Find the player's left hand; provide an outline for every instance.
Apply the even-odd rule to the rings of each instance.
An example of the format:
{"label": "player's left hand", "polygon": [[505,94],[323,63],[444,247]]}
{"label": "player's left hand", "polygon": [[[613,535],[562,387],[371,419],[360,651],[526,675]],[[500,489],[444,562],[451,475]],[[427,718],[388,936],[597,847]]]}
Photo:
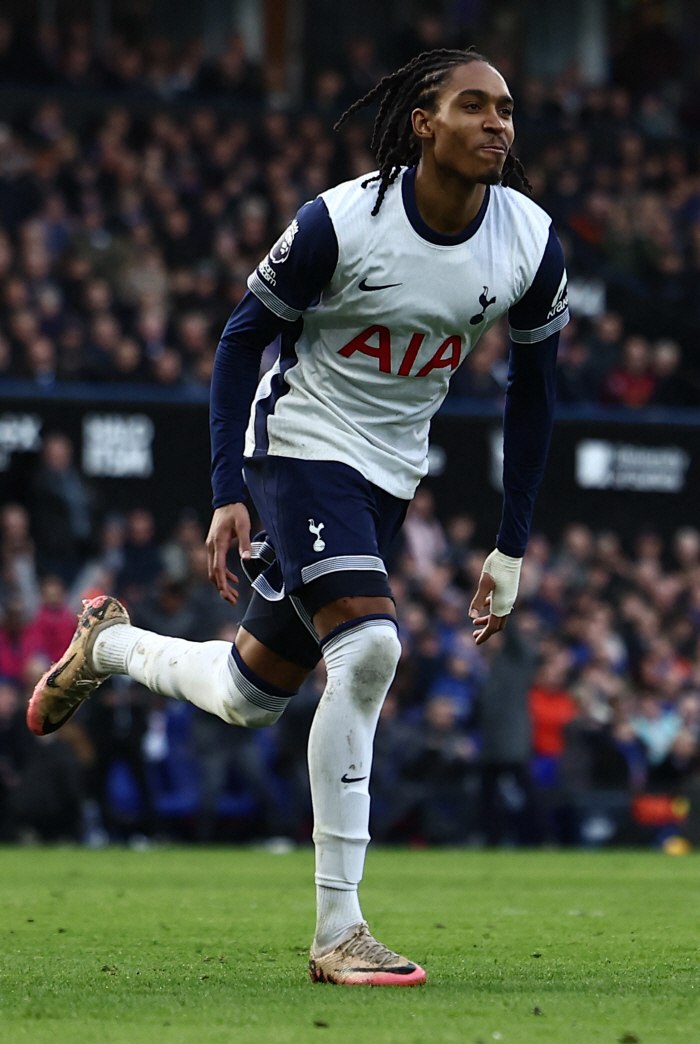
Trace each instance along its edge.
{"label": "player's left hand", "polygon": [[496,549],[487,556],[484,564],[477,591],[470,606],[469,613],[475,628],[475,641],[478,646],[489,639],[491,635],[503,630],[517,596],[523,558],[511,557]]}
{"label": "player's left hand", "polygon": [[469,615],[475,629],[474,636],[476,645],[484,644],[492,634],[504,630],[508,616],[497,616],[490,612],[491,604],[491,593],[496,586],[493,578],[488,573],[482,572],[478,588],[469,608]]}

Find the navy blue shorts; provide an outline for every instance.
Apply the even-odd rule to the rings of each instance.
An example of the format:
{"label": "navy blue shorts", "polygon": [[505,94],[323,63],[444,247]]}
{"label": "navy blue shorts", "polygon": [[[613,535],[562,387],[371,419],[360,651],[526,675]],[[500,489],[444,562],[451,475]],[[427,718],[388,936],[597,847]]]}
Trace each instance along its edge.
{"label": "navy blue shorts", "polygon": [[[253,560],[246,570],[252,578],[254,591],[263,599],[254,598],[242,625],[267,646],[293,662],[301,663],[300,654],[295,658],[294,629],[290,624],[289,602],[300,622],[299,637],[312,638],[314,663],[310,663],[310,647],[304,650],[304,666],[312,666],[321,658],[311,618],[324,606],[343,597],[364,596],[391,597],[385,562],[390,546],[402,526],[409,502],[397,498],[373,485],[353,468],[340,462],[303,460],[270,456],[245,461],[245,481],[266,532],[253,542]],[[274,638],[276,624],[285,636],[283,653]]]}

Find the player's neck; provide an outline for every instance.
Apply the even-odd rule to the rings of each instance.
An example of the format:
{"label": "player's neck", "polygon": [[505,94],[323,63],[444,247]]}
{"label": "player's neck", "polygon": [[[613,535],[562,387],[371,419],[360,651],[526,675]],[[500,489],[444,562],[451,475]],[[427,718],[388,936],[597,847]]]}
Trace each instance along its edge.
{"label": "player's neck", "polygon": [[418,164],[415,180],[415,197],[419,213],[429,227],[440,234],[457,235],[477,217],[485,196],[486,185],[474,182],[468,182],[453,172],[439,166],[430,158],[423,157]]}

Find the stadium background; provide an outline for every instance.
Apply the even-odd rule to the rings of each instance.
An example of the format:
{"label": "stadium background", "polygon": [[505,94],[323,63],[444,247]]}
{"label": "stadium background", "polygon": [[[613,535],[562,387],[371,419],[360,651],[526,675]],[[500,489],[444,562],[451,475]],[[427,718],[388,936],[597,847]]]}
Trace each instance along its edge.
{"label": "stadium background", "polygon": [[355,120],[337,136],[330,129],[340,112],[388,70],[429,46],[476,44],[503,71],[516,96],[516,146],[538,200],[552,215],[568,256],[573,320],[561,339],[558,423],[523,576],[519,608],[504,636],[475,651],[465,613],[499,514],[499,424],[507,364],[505,331],[492,329],[461,368],[432,432],[431,467],[390,563],[405,653],[380,723],[373,780],[373,836],[380,841],[426,844],[660,845],[676,835],[700,843],[700,534],[697,527],[700,378],[700,13],[692,0],[525,0],[339,3],[325,0],[211,0],[200,6],[170,0],[4,1],[0,22],[0,839],[7,840],[185,840],[310,839],[310,806],[305,761],[306,733],[323,684],[321,669],[309,680],[278,725],[262,734],[242,731],[120,679],[108,684],[60,735],[37,741],[24,727],[24,705],[36,679],[65,646],[82,593],[107,588],[126,600],[137,624],[191,639],[232,638],[241,613],[223,604],[207,581],[203,541],[209,517],[207,391],[217,338],[253,267],[302,203],[335,182],[372,169],[367,121]]}

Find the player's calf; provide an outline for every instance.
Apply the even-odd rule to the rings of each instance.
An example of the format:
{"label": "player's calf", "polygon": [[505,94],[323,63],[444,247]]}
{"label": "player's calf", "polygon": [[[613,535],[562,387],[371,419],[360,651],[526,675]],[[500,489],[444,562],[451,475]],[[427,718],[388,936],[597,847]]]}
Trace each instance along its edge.
{"label": "player's calf", "polygon": [[394,618],[378,613],[348,621],[325,636],[322,647],[327,670],[327,685],[315,715],[309,738],[309,766],[314,812],[314,841],[316,849],[317,921],[312,958],[324,956],[355,932],[363,922],[357,891],[362,876],[366,849],[369,839],[369,780],[371,772],[373,739],[381,707],[394,675],[401,651]]}
{"label": "player's calf", "polygon": [[93,656],[97,670],[128,675],[154,692],[191,703],[229,723],[251,728],[260,728],[274,723],[280,717],[294,693],[266,681],[247,666],[237,649],[226,641],[192,642],[183,639],[159,635],[133,627],[119,627],[96,640]]}
{"label": "player's calf", "polygon": [[266,681],[247,666],[237,649],[224,640],[198,643],[160,635],[130,625],[128,612],[114,597],[103,595],[84,604],[76,632],[67,650],[37,684],[28,708],[27,719],[29,728],[38,735],[44,735],[61,727],[101,683],[112,674],[126,675],[157,693],[191,703],[229,723],[251,728],[265,727],[278,720],[294,693]]}

